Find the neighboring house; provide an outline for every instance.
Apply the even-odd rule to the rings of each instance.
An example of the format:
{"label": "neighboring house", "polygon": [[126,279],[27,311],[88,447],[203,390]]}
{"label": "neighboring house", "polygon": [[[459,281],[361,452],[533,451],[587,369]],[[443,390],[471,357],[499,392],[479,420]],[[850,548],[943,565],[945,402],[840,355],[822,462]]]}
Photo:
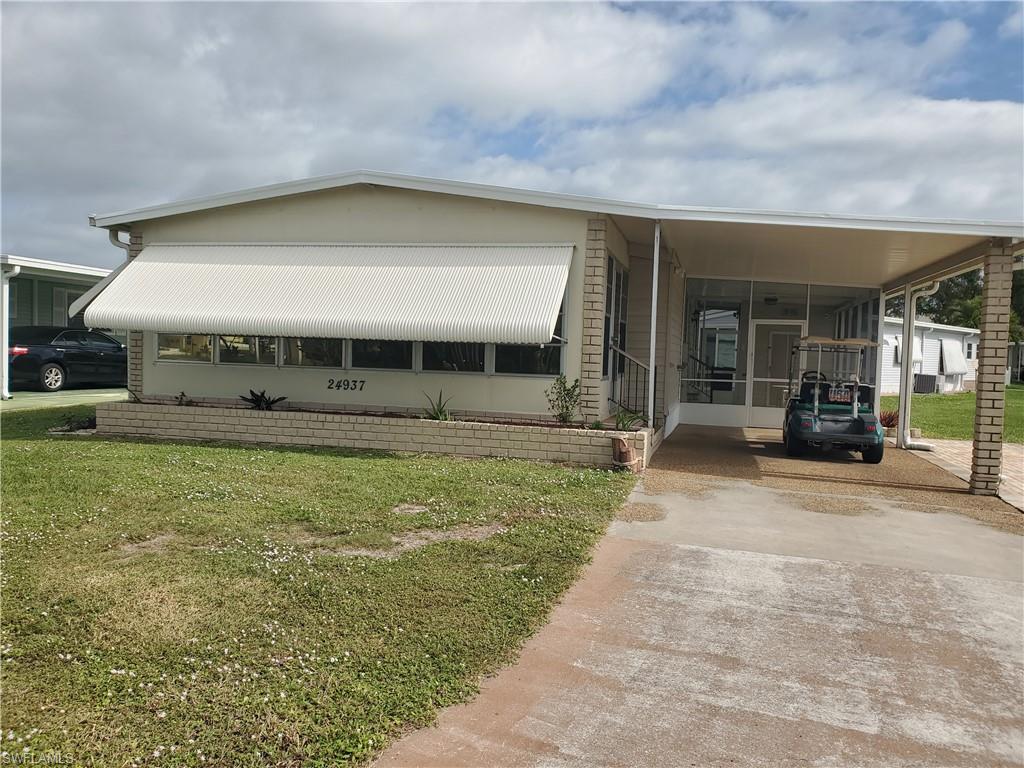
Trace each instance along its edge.
{"label": "neighboring house", "polygon": [[9,325],[84,326],[81,314],[69,319],[67,312],[72,303],[103,278],[109,274],[109,269],[2,254],[0,258],[0,269],[7,273],[18,267],[18,275],[9,278],[9,302],[6,313]]}
{"label": "neighboring house", "polygon": [[81,313],[69,318],[68,311],[74,302],[111,272],[107,269],[4,254],[0,254],[0,273],[3,277],[0,292],[0,347],[4,352],[3,360],[0,364],[0,398],[6,399],[9,395],[8,364],[9,328],[13,326],[84,326],[84,321]]}
{"label": "neighboring house", "polygon": [[[547,392],[559,373],[581,384],[580,418],[589,424],[624,408],[641,414],[649,424],[652,446],[679,423],[777,427],[781,425],[792,343],[802,335],[881,339],[884,296],[983,261],[1024,233],[1017,223],[877,218],[653,205],[363,171],[90,217],[128,252],[128,261],[77,303],[89,325],[131,328],[129,388],[146,401],[172,403],[182,392],[195,403],[234,405],[251,389],[288,397],[288,406],[315,411],[418,414],[440,391],[456,414],[491,419],[550,419]],[[273,432],[279,441],[402,447],[418,420],[379,420],[347,437],[290,415]],[[506,445],[494,429],[485,441],[464,433],[431,449],[532,456],[530,439]],[[186,427],[195,417],[182,410],[158,410],[160,421],[184,436],[241,435],[233,419]],[[107,427],[139,432],[155,429],[144,404],[123,404],[125,417]],[[870,348],[863,375],[869,386],[881,381],[883,355]],[[829,360],[822,373],[836,377],[848,361]],[[331,417],[341,431],[367,416]],[[608,446],[607,437],[583,435],[581,441]],[[558,458],[550,446],[540,457]],[[578,437],[561,436],[562,448]]]}
{"label": "neighboring house", "polygon": [[[979,329],[945,325],[916,320],[913,347],[913,357],[915,380],[914,392],[928,392],[951,393],[974,389],[977,356],[980,333]],[[894,394],[900,391],[900,362],[905,346],[902,341],[903,319],[886,317],[883,337],[881,386],[882,394]]]}

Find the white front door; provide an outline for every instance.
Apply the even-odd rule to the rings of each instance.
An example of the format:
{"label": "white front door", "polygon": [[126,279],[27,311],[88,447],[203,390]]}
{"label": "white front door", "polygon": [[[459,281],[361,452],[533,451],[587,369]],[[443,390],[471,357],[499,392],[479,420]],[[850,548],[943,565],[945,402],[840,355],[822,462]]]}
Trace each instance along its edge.
{"label": "white front door", "polygon": [[782,428],[789,385],[789,369],[792,350],[806,331],[806,321],[790,320],[751,320],[750,341],[748,345],[748,369],[750,376],[747,398],[748,410],[748,426]]}

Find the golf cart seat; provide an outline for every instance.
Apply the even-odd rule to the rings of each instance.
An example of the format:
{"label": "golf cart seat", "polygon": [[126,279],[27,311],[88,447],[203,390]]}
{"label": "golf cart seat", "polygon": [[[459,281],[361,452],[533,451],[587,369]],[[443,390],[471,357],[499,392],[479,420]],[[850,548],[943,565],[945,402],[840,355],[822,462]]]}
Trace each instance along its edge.
{"label": "golf cart seat", "polygon": [[800,392],[800,402],[804,404],[813,404],[814,400],[815,387],[819,388],[819,402],[823,403],[827,402],[828,398],[829,385],[827,382],[809,381],[805,381],[801,383]]}

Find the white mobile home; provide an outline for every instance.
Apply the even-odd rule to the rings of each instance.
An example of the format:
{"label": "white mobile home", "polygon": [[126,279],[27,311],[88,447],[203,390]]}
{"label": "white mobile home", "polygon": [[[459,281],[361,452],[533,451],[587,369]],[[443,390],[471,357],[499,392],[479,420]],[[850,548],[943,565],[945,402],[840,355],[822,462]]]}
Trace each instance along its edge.
{"label": "white mobile home", "polygon": [[[913,342],[914,391],[921,393],[951,393],[974,389],[976,378],[978,345],[980,341],[980,329],[916,321]],[[903,319],[886,317],[883,332],[881,385],[881,394],[897,394],[900,388],[900,365],[904,347],[902,339]]]}
{"label": "white mobile home", "polygon": [[[440,390],[458,415],[495,421],[550,418],[545,392],[559,373],[581,384],[580,422],[608,419],[621,408],[636,411],[648,422],[648,452],[678,423],[779,426],[791,343],[803,334],[880,339],[884,296],[998,257],[1001,270],[1024,228],[1010,223],[868,218],[643,204],[362,171],[92,217],[129,256],[122,268],[78,303],[90,324],[132,328],[130,387],[151,409],[182,394],[199,405],[234,405],[250,388],[288,397],[293,410],[343,412],[386,419],[419,412]],[[878,394],[882,359],[872,351],[867,378]],[[113,427],[146,431],[146,418],[120,418]],[[505,445],[478,451],[520,456],[525,448]],[[207,437],[211,429],[188,429],[179,418],[179,436]],[[303,441],[292,423],[278,441]],[[189,415],[169,408],[160,419]],[[397,448],[400,439],[374,441]]]}

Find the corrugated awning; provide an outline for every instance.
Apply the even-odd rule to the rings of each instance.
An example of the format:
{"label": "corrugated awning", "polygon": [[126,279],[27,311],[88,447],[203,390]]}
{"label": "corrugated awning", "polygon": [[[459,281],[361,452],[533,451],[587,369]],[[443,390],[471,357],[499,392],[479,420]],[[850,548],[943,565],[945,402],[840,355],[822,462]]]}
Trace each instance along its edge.
{"label": "corrugated awning", "polygon": [[226,333],[275,336],[506,343],[545,343],[551,340],[566,284],[574,246],[570,244],[539,244],[425,245],[421,244],[253,245],[219,245],[168,244],[148,246],[93,298],[84,315],[88,326],[175,333]]}
{"label": "corrugated awning", "polygon": [[942,339],[941,346],[943,373],[951,375],[966,374],[968,371],[968,364],[964,355],[961,341],[954,339]]}
{"label": "corrugated awning", "polygon": [[[915,335],[913,338],[913,363],[923,362],[924,357],[923,350],[923,346],[921,338]],[[902,363],[902,336],[895,337],[896,351],[896,363]]]}

